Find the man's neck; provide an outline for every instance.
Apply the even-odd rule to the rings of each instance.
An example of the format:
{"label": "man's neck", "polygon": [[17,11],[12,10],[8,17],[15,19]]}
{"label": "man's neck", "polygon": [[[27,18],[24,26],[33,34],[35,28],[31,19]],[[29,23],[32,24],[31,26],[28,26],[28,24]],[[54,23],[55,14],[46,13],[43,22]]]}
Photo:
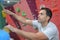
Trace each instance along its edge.
{"label": "man's neck", "polygon": [[42,23],[42,27],[46,27],[48,24],[48,22],[42,22],[41,25]]}

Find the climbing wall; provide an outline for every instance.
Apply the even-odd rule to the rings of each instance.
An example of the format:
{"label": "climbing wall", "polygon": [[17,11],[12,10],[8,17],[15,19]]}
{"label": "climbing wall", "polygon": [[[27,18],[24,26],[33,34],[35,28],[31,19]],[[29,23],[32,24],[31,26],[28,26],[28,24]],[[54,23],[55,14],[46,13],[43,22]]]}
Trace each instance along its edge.
{"label": "climbing wall", "polygon": [[[24,0],[26,1],[22,0],[20,2],[15,5],[14,4],[14,8],[16,13],[17,14],[27,19],[27,20],[31,19],[30,20],[34,19],[38,19],[34,17],[36,16],[37,18],[36,14],[37,16],[36,12],[37,14],[36,9],[36,5],[35,0]],[[26,27],[22,25],[25,25],[25,24],[20,25],[23,27],[22,30],[24,27],[24,30],[29,31],[30,29],[30,31],[34,32],[33,29],[30,28],[28,24],[27,26],[26,24]],[[28,28],[29,30],[27,30]],[[27,27],[27,29],[26,28]]]}
{"label": "climbing wall", "polygon": [[[35,0],[21,0],[20,2],[16,4],[12,7],[5,8],[8,9],[13,12],[20,16],[22,16],[22,17],[27,19],[28,20],[36,19],[35,16],[35,15],[38,15],[36,13],[38,12],[35,11],[36,7]],[[30,32],[35,32],[37,31],[33,29],[32,26],[24,24],[23,24],[18,21],[13,17],[9,15],[7,15],[6,20],[7,18],[7,23],[10,24],[19,29],[22,30]],[[14,40],[26,40],[24,38],[17,35],[17,38],[14,34],[16,33],[10,33],[12,38],[14,38]],[[36,16],[36,17],[37,17],[38,16]]]}
{"label": "climbing wall", "polygon": [[[60,5],[59,4],[60,4],[60,0],[36,0],[37,11],[39,11],[39,10],[41,7],[47,7],[47,8],[50,8],[52,11],[53,13],[52,19],[50,20],[57,25],[56,25],[59,31],[59,34],[60,34]],[[60,35],[59,36],[60,36]]]}

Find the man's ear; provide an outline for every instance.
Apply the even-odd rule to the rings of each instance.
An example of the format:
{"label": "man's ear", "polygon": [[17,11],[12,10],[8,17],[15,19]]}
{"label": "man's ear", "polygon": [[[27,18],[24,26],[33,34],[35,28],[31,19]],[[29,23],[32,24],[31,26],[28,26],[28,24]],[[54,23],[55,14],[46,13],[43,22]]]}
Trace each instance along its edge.
{"label": "man's ear", "polygon": [[49,18],[51,17],[47,16],[47,20],[51,19]]}

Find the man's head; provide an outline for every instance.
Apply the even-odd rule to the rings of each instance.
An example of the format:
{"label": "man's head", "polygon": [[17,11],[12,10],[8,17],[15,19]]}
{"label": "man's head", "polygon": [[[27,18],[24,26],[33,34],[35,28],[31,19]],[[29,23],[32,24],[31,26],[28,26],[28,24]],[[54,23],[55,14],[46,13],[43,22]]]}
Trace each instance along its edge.
{"label": "man's head", "polygon": [[41,22],[49,22],[52,16],[52,11],[48,8],[41,8],[40,12],[39,10],[38,21]]}

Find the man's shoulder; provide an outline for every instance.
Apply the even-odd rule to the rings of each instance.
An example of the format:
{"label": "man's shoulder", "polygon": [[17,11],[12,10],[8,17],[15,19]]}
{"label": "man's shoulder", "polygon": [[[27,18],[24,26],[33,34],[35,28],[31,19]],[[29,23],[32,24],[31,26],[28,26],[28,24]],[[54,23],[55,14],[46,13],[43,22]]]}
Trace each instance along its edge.
{"label": "man's shoulder", "polygon": [[48,25],[48,26],[52,26],[56,27],[56,25],[54,23],[50,21]]}
{"label": "man's shoulder", "polygon": [[49,28],[52,30],[58,31],[57,27],[53,22],[49,22],[48,27],[49,25],[48,29]]}

